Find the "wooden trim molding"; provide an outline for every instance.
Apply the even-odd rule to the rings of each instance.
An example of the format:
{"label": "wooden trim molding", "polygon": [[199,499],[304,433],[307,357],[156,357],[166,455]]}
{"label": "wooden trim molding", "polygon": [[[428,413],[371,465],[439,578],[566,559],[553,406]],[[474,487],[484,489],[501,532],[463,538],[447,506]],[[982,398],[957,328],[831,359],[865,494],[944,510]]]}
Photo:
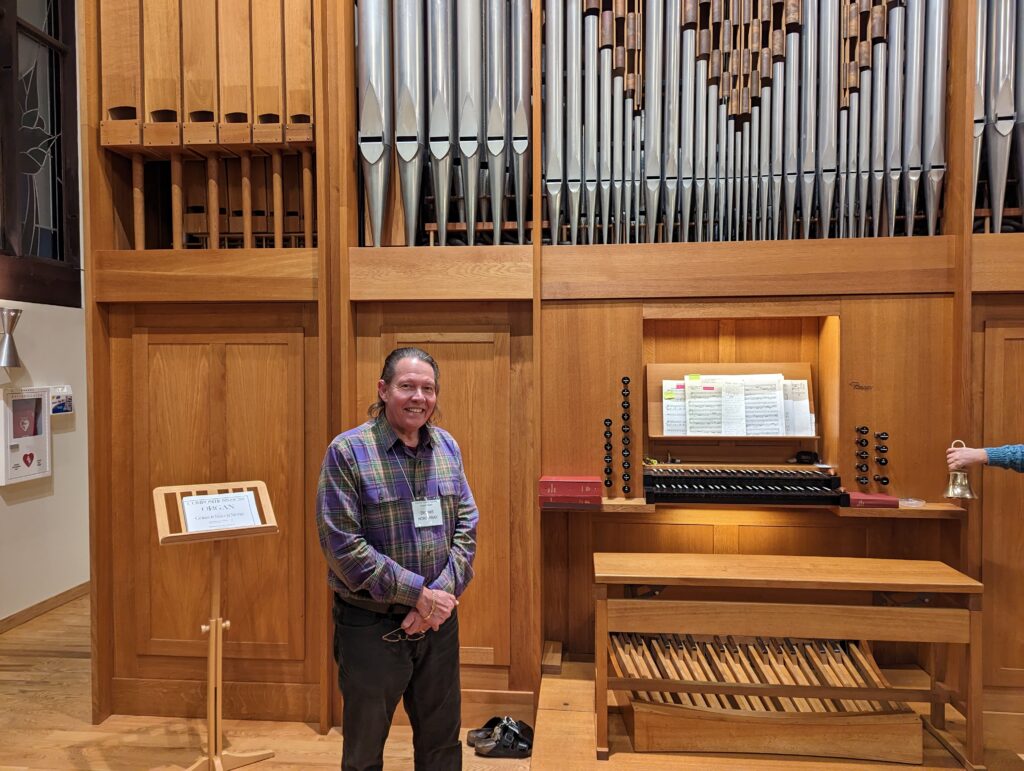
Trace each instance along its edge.
{"label": "wooden trim molding", "polygon": [[91,582],[87,581],[82,583],[6,617],[0,620],[0,635],[69,602],[89,594]]}
{"label": "wooden trim molding", "polygon": [[19,257],[0,253],[0,298],[17,301],[78,308],[82,308],[82,270],[76,265],[51,259],[27,256]]}
{"label": "wooden trim molding", "polygon": [[803,240],[744,242],[563,246],[543,248],[542,300],[591,299],[790,296],[949,293],[953,288],[955,238],[950,236],[902,238]]}
{"label": "wooden trim molding", "polygon": [[1024,249],[1024,234],[1000,233],[1002,234],[975,234],[971,236],[972,250],[972,288],[974,292],[1024,292]]}
{"label": "wooden trim molding", "polygon": [[434,247],[412,248],[407,247],[349,248],[350,269],[349,282],[352,301],[426,300],[530,300],[533,296],[533,246],[518,246]]}
{"label": "wooden trim molding", "polygon": [[318,249],[295,249],[144,250],[96,250],[92,256],[91,275],[94,286],[94,299],[99,302],[282,301],[310,302],[317,300]]}

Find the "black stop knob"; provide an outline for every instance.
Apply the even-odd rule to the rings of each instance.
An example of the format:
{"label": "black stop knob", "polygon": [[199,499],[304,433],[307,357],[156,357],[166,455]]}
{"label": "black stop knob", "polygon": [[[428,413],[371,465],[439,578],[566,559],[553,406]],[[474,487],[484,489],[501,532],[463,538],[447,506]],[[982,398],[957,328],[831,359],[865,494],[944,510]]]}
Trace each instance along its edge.
{"label": "black stop knob", "polygon": [[887,465],[889,461],[888,458],[884,457],[876,457],[875,460],[876,464],[884,466]]}
{"label": "black stop knob", "polygon": [[857,433],[864,435],[868,434],[870,430],[868,426],[862,425],[856,428]]}
{"label": "black stop knob", "polygon": [[876,474],[873,479],[881,485],[884,486],[889,484],[889,477]]}
{"label": "black stop knob", "polygon": [[866,438],[861,438],[856,440],[856,444],[857,446],[864,447],[868,446],[869,442]]}
{"label": "black stop knob", "polygon": [[869,481],[868,477],[864,476],[858,476],[856,479],[857,483],[861,485],[867,485]]}
{"label": "black stop knob", "polygon": [[866,473],[869,469],[869,468],[867,464],[860,464],[856,465],[856,467],[857,472]]}
{"label": "black stop knob", "polygon": [[889,439],[889,434],[883,431],[881,432],[877,432],[874,434],[875,438],[881,441],[885,441]]}
{"label": "black stop knob", "polygon": [[876,452],[881,453],[883,454],[888,452],[889,448],[885,445],[876,445],[875,448]]}
{"label": "black stop knob", "polygon": [[866,459],[870,456],[868,452],[864,450],[859,450],[861,451],[856,452],[856,457],[862,459]]}

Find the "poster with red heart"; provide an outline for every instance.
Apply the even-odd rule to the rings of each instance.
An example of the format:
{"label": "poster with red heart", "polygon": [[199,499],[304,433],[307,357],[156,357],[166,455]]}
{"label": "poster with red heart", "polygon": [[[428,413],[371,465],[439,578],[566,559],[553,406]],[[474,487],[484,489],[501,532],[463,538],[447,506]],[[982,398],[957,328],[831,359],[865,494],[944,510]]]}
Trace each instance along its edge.
{"label": "poster with red heart", "polygon": [[4,389],[2,416],[2,429],[4,444],[3,462],[0,466],[0,486],[51,476],[51,454],[50,397],[48,388],[38,388]]}

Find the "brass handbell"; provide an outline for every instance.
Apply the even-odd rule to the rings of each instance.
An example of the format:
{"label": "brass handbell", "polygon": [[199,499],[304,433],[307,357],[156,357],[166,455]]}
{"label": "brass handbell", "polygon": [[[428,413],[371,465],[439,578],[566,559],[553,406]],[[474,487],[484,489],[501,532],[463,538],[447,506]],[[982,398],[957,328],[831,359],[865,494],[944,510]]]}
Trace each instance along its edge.
{"label": "brass handbell", "polygon": [[[945,491],[942,497],[957,499],[974,499],[977,497],[971,488],[967,472],[964,470],[954,470],[949,472],[949,480]],[[962,440],[955,440],[950,447],[966,446]]]}

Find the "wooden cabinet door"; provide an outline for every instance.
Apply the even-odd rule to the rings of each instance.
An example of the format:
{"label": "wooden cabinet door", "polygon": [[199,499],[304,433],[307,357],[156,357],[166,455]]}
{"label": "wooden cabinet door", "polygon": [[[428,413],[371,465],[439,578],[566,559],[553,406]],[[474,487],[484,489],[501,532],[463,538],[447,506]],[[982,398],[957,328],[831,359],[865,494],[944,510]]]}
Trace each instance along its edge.
{"label": "wooden cabinet door", "polygon": [[177,331],[137,328],[132,333],[134,544],[131,603],[121,608],[125,621],[134,617],[137,656],[206,657],[207,642],[199,627],[209,616],[210,544],[158,546],[150,492],[155,486],[259,479],[266,482],[280,527],[280,534],[228,542],[223,561],[223,610],[232,627],[225,643],[225,658],[299,661],[305,656],[304,613],[304,409],[303,330],[267,331]]}
{"label": "wooden cabinet door", "polygon": [[[985,467],[982,500],[983,526],[984,638],[984,680],[986,686],[1024,687],[1024,635],[1021,630],[1020,610],[1024,605],[1024,563],[1021,559],[1021,549],[1024,542],[1024,475],[1007,470]],[[985,325],[984,444],[989,447],[1024,442],[1024,412],[1020,407],[1021,385],[1024,381],[1024,324],[1007,323]]]}
{"label": "wooden cabinet door", "polygon": [[509,327],[494,326],[469,330],[420,331],[387,327],[382,336],[385,350],[411,345],[427,349],[438,363],[440,370],[439,406],[442,412],[441,426],[451,433],[460,446],[468,480],[480,513],[477,535],[477,549],[474,565],[475,575],[459,605],[461,656],[463,664],[506,665],[510,663],[510,481],[510,416],[511,412]]}

